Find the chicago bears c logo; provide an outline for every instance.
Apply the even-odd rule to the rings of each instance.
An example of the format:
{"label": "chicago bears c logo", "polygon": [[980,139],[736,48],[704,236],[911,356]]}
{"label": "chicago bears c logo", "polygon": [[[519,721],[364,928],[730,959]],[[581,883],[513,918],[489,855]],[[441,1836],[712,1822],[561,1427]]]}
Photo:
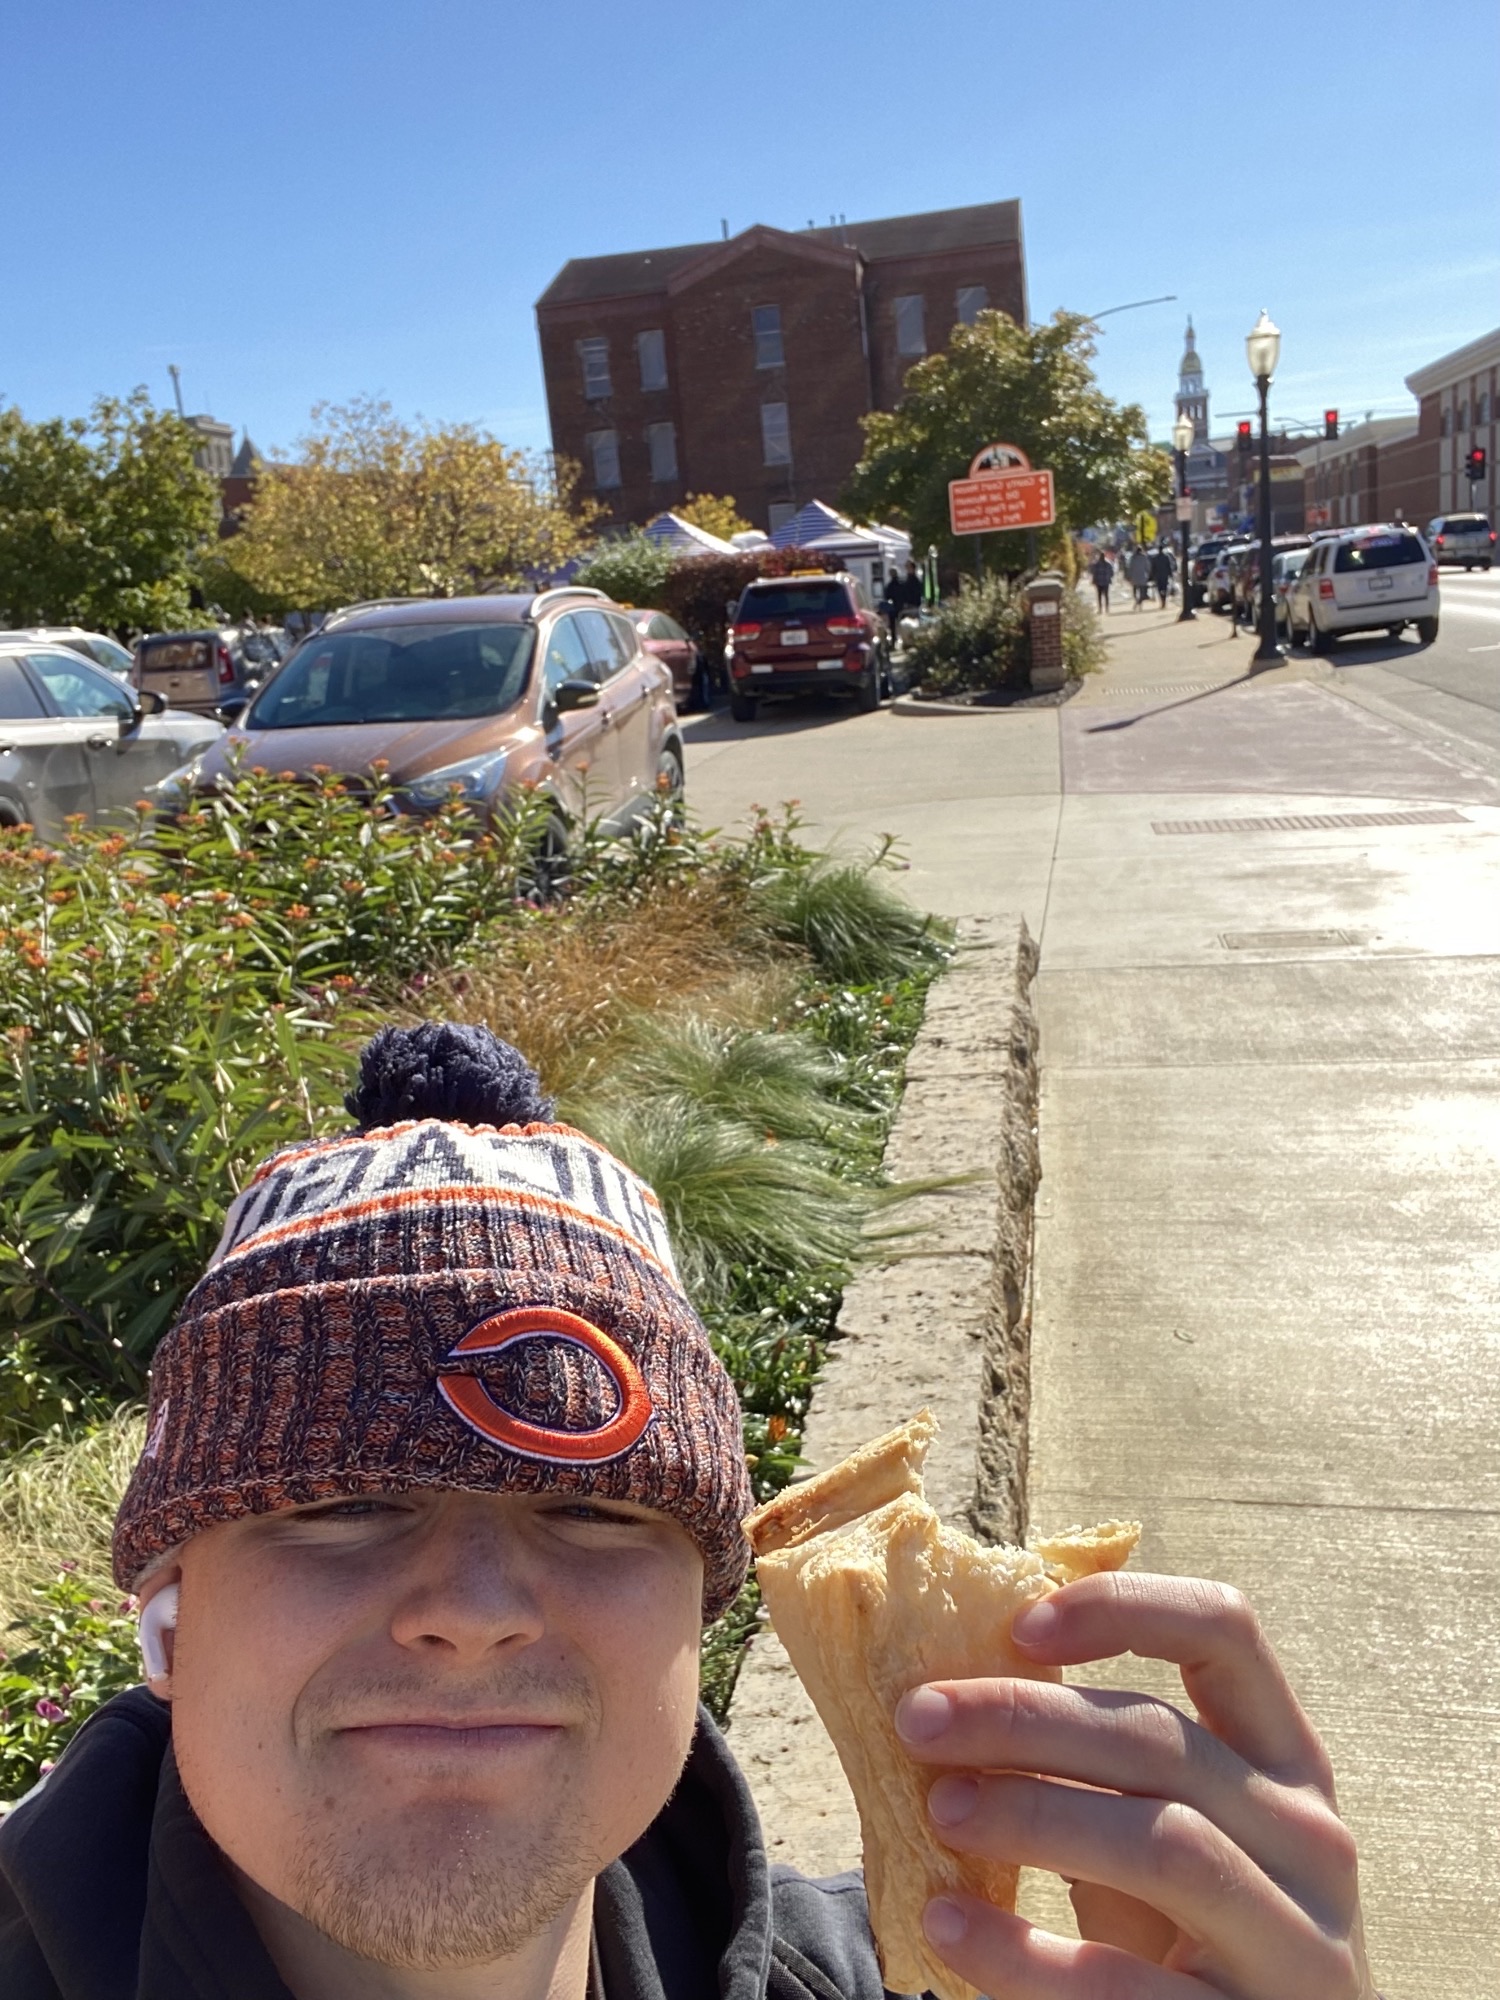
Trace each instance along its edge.
{"label": "chicago bears c logo", "polygon": [[637,1443],[653,1419],[653,1407],[640,1370],[630,1355],[605,1332],[574,1314],[551,1307],[518,1308],[494,1314],[469,1331],[449,1352],[448,1361],[471,1355],[497,1355],[520,1341],[550,1340],[585,1351],[602,1367],[616,1391],[616,1410],[606,1423],[586,1431],[565,1430],[532,1423],[501,1407],[483,1382],[473,1375],[439,1371],[437,1386],[446,1403],[467,1424],[486,1438],[525,1457],[566,1465],[594,1464],[618,1457]]}

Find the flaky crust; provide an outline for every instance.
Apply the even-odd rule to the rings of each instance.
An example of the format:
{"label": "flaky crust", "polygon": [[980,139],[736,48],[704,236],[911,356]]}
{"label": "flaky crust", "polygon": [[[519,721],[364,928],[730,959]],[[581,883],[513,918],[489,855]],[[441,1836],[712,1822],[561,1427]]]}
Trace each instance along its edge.
{"label": "flaky crust", "polygon": [[871,1921],[887,1990],[908,1995],[930,1991],[942,2000],[979,2000],[925,1942],[920,1919],[928,1898],[954,1889],[1013,1910],[1018,1872],[1014,1867],[955,1854],[930,1834],[925,1800],[934,1773],[907,1757],[892,1721],[901,1695],[925,1681],[1013,1675],[1058,1681],[1060,1672],[1024,1660],[1010,1644],[1010,1624],[1020,1609],[1073,1576],[1123,1564],[1139,1532],[1124,1524],[1058,1537],[1034,1550],[984,1546],[943,1524],[921,1495],[921,1467],[937,1424],[925,1413],[760,1509],[746,1523],[771,1621],[834,1743],[859,1811]]}

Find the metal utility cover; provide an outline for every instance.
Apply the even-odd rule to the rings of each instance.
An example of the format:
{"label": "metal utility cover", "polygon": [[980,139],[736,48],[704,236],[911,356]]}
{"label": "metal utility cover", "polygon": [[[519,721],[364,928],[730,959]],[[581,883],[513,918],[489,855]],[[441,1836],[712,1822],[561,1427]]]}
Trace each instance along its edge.
{"label": "metal utility cover", "polygon": [[1153,822],[1152,831],[1163,835],[1310,831],[1468,823],[1468,816],[1453,809],[1417,809],[1362,813],[1330,814],[1319,813]]}
{"label": "metal utility cover", "polygon": [[1295,950],[1307,948],[1343,948],[1366,943],[1366,934],[1333,928],[1329,929],[1280,930],[1222,933],[1219,940],[1225,948],[1231,950]]}

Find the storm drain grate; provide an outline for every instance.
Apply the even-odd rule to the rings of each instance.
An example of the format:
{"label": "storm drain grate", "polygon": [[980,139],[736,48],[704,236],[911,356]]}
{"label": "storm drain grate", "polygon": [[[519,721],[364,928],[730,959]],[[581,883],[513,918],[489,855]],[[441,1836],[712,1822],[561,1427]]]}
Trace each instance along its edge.
{"label": "storm drain grate", "polygon": [[1164,835],[1223,834],[1344,829],[1470,823],[1466,815],[1453,809],[1417,809],[1406,811],[1334,814],[1298,814],[1152,822],[1152,831]]}
{"label": "storm drain grate", "polygon": [[1238,685],[1243,676],[1237,676],[1231,680],[1191,681],[1163,684],[1125,684],[1103,683],[1100,692],[1110,696],[1151,696],[1174,697],[1180,694],[1207,692]]}
{"label": "storm drain grate", "polygon": [[1368,941],[1366,933],[1334,928],[1330,929],[1278,930],[1251,932],[1228,932],[1220,934],[1220,941],[1227,950],[1298,950],[1308,948],[1337,948],[1361,945]]}

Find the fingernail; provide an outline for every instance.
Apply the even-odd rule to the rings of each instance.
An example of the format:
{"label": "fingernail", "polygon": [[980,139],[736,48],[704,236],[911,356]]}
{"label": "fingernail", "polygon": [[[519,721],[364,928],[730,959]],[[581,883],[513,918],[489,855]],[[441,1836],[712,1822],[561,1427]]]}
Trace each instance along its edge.
{"label": "fingernail", "polygon": [[898,1734],[904,1741],[914,1744],[930,1742],[949,1727],[952,1717],[952,1703],[949,1697],[936,1688],[918,1687],[901,1698],[895,1714],[895,1724]]}
{"label": "fingernail", "polygon": [[930,1816],[937,1825],[947,1828],[959,1826],[972,1815],[977,1800],[978,1782],[974,1777],[949,1775],[941,1778],[929,1789],[928,1808]]}
{"label": "fingernail", "polygon": [[1042,1645],[1054,1638],[1060,1619],[1060,1614],[1049,1598],[1043,1598],[1026,1607],[1014,1620],[1012,1626],[1012,1639],[1024,1645]]}
{"label": "fingernail", "polygon": [[968,1919],[962,1908],[956,1902],[944,1897],[931,1899],[925,1906],[923,1916],[924,1933],[929,1942],[940,1949],[954,1946],[962,1941],[968,1929]]}

